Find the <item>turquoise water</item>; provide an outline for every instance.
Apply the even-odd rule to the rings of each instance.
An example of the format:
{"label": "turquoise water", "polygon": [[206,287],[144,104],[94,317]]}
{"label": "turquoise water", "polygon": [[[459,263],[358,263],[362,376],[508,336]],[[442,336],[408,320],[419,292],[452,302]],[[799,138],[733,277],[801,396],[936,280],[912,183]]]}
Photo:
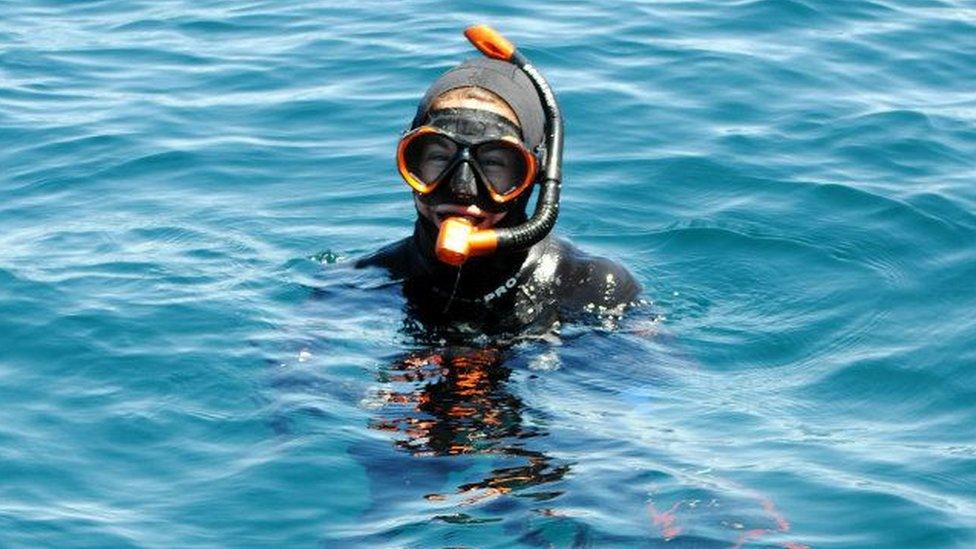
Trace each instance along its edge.
{"label": "turquoise water", "polygon": [[[647,547],[972,547],[976,542],[976,368],[976,3],[965,0],[794,0],[528,3],[520,2],[215,2],[4,2],[0,19],[0,546]],[[458,32],[472,22],[491,22],[523,46],[559,92],[567,122],[564,203],[557,231],[582,247],[626,262],[645,287],[646,304],[618,329],[566,325],[558,339],[450,351],[413,339],[403,329],[402,297],[379,273],[351,271],[348,261],[409,233],[414,210],[392,163],[393,147],[428,82],[472,51]],[[452,394],[435,372],[439,360],[471,373],[471,393]]]}

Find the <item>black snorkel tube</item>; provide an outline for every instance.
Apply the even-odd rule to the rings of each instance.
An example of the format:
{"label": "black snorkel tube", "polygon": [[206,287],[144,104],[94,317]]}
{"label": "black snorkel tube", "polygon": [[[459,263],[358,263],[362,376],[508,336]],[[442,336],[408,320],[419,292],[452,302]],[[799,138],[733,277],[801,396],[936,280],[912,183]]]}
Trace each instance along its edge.
{"label": "black snorkel tube", "polygon": [[521,69],[530,80],[541,98],[546,118],[545,151],[544,166],[537,177],[540,189],[534,214],[525,223],[509,228],[477,230],[464,218],[449,218],[442,223],[436,246],[437,257],[442,261],[460,267],[469,257],[485,255],[496,252],[526,249],[544,239],[555,225],[558,214],[561,182],[561,168],[563,144],[563,123],[559,107],[553,91],[543,76],[513,44],[487,25],[478,25],[467,28],[464,33],[468,40],[486,56],[511,63]]}

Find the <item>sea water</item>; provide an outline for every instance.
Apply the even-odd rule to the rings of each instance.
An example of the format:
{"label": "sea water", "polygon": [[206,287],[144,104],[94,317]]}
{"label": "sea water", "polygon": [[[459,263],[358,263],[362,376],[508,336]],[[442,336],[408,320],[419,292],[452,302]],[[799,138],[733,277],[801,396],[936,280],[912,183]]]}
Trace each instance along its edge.
{"label": "sea water", "polygon": [[[0,3],[0,546],[640,547],[973,547],[976,537],[976,6],[971,0],[823,0],[470,2],[38,1]],[[619,325],[563,325],[557,334],[503,345],[477,338],[461,350],[418,339],[406,327],[400,289],[379,272],[353,270],[351,261],[411,232],[414,208],[393,164],[394,147],[429,82],[474,52],[460,34],[466,24],[489,22],[515,41],[549,78],[564,108],[567,135],[560,233],[588,251],[624,262],[643,285],[645,302]]]}

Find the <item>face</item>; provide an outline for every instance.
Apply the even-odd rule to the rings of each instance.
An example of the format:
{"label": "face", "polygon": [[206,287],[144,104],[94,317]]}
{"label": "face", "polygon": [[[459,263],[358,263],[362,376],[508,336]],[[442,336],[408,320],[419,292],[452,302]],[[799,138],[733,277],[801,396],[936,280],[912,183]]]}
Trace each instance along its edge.
{"label": "face", "polygon": [[[448,217],[465,217],[479,230],[493,227],[506,217],[507,211],[503,206],[493,202],[479,177],[490,179],[496,192],[517,184],[513,175],[523,167],[522,160],[504,147],[488,144],[471,148],[481,173],[476,174],[469,164],[462,162],[450,171],[433,192],[426,194],[414,193],[414,200],[418,213],[439,228]],[[436,100],[431,105],[431,117],[428,124],[464,137],[474,142],[505,136],[520,140],[518,120],[507,106],[470,97],[455,99],[449,97],[446,101]],[[443,174],[458,154],[458,145],[450,140],[435,138],[426,140],[419,156],[418,174],[425,180],[432,180]],[[488,124],[479,122],[481,112],[504,123]]]}

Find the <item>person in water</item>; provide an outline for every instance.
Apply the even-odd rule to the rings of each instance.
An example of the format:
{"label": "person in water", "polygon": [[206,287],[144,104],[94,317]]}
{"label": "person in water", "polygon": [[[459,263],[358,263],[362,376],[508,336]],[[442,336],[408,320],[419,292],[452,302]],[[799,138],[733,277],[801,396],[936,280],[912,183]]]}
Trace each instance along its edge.
{"label": "person in water", "polygon": [[[488,334],[523,332],[531,328],[546,331],[557,322],[580,319],[590,315],[619,315],[638,295],[642,288],[626,268],[610,260],[587,255],[565,240],[549,235],[558,214],[562,144],[562,120],[553,93],[538,71],[509,43],[486,27],[472,27],[464,34],[489,57],[468,60],[441,75],[427,91],[396,151],[399,172],[412,189],[417,216],[412,235],[358,261],[356,267],[381,267],[402,282],[408,306],[418,320],[428,328],[463,325]],[[539,188],[536,210],[530,219],[526,211],[534,188]]]}

